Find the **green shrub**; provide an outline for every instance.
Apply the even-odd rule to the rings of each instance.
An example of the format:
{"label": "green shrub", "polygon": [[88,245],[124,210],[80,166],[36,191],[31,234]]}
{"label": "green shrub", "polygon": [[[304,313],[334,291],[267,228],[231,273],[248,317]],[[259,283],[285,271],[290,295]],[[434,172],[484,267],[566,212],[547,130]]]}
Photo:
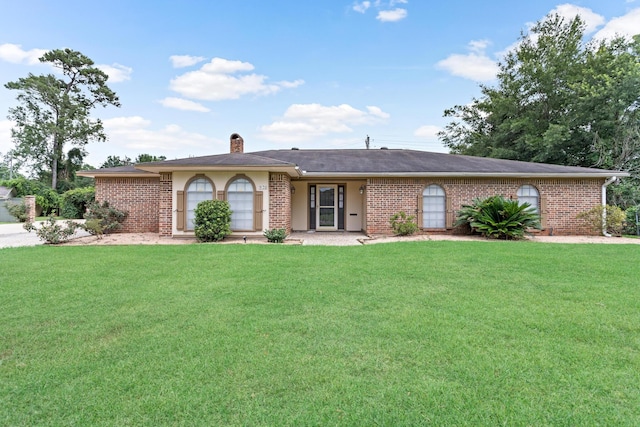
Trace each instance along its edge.
{"label": "green shrub", "polygon": [[626,218],[625,225],[624,234],[633,235],[638,235],[638,225],[636,220],[636,216],[640,217],[640,210],[638,206],[628,208],[625,212]]}
{"label": "green shrub", "polygon": [[487,237],[499,239],[522,239],[526,231],[531,228],[540,228],[539,216],[528,203],[521,204],[516,200],[507,199],[502,196],[493,196],[483,200],[479,199],[474,199],[471,205],[464,205],[457,215],[455,226],[469,225],[472,231]]}
{"label": "green shrub", "polygon": [[109,206],[109,202],[105,201],[101,204],[98,202],[94,202],[88,205],[87,211],[83,216],[87,220],[83,228],[92,235],[97,235],[108,234],[118,230],[122,227],[122,224],[128,215],[128,213]]}
{"label": "green shrub", "polygon": [[22,201],[18,203],[14,203],[9,201],[5,203],[9,214],[16,218],[17,222],[26,222],[28,218],[27,215],[27,211],[26,204]]}
{"label": "green shrub", "polygon": [[34,224],[29,222],[25,223],[24,227],[28,232],[35,231],[39,238],[49,244],[58,244],[66,242],[69,238],[75,234],[78,228],[81,228],[81,225],[70,220],[65,221],[63,225],[53,217],[51,217],[46,221],[42,222],[39,227],[35,227]]}
{"label": "green shrub", "polygon": [[75,219],[82,218],[88,205],[92,203],[95,199],[95,189],[92,187],[85,187],[83,188],[79,188],[67,191],[61,196],[61,206],[60,215],[66,218],[73,218]]}
{"label": "green shrub", "polygon": [[49,216],[53,214],[57,214],[59,209],[60,201],[60,196],[57,192],[50,188],[42,189],[39,193],[35,194],[36,198],[36,206],[41,209],[40,215],[45,216]]}
{"label": "green shrub", "polygon": [[96,236],[99,240],[103,238],[104,230],[102,223],[99,219],[90,219],[85,221],[85,223],[81,227],[90,234]]}
{"label": "green shrub", "polygon": [[593,231],[597,233],[602,233],[603,229],[603,213],[606,213],[605,229],[607,233],[618,236],[621,236],[625,228],[626,216],[623,210],[616,206],[605,205],[606,207],[599,205],[588,211],[577,215],[577,219],[581,220]]}
{"label": "green shrub", "polygon": [[9,180],[0,180],[0,185],[9,188],[13,188],[16,192],[16,197],[22,197],[30,195],[36,195],[36,205],[42,209],[41,215],[49,215],[59,207],[59,194],[49,186],[41,182],[20,177]]}
{"label": "green shrub", "polygon": [[415,216],[407,216],[404,211],[400,211],[392,216],[390,220],[391,227],[395,235],[405,236],[413,234],[418,231],[418,226],[415,222]]}
{"label": "green shrub", "polygon": [[231,225],[231,210],[228,202],[219,200],[209,200],[198,203],[195,211],[195,235],[198,240],[202,242],[215,242],[224,239],[227,235],[231,234],[230,223]]}
{"label": "green shrub", "polygon": [[273,229],[265,230],[263,234],[267,239],[269,243],[283,243],[287,235],[286,230],[287,229],[281,228],[277,229]]}

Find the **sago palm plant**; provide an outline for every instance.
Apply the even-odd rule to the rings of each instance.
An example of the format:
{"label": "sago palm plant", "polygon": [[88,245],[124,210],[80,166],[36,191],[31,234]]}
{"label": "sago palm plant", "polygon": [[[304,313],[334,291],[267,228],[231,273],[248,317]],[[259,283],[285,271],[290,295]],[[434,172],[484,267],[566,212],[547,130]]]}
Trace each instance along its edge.
{"label": "sago palm plant", "polygon": [[527,229],[540,228],[539,216],[528,202],[521,204],[516,200],[507,199],[502,196],[493,196],[483,200],[475,198],[471,205],[464,205],[457,215],[456,226],[467,224],[471,227],[472,231],[479,233],[487,237],[499,239],[522,239]]}

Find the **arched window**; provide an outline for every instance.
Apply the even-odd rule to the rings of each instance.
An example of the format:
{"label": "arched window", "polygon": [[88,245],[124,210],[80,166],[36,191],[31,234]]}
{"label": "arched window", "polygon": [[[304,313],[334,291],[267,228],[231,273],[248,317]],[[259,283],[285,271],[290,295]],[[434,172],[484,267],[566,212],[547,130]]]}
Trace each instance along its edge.
{"label": "arched window", "polygon": [[213,200],[213,186],[210,180],[204,177],[200,177],[195,179],[194,179],[188,184],[186,192],[186,230],[194,230],[195,210],[198,203],[205,200]]}
{"label": "arched window", "polygon": [[428,186],[424,189],[422,194],[423,198],[423,228],[446,228],[446,212],[445,193],[442,187],[433,184]]}
{"label": "arched window", "polygon": [[534,209],[537,214],[539,214],[539,200],[540,198],[538,190],[532,185],[522,185],[517,191],[517,196],[519,204],[529,203]]}
{"label": "arched window", "polygon": [[252,182],[245,178],[240,177],[231,182],[227,189],[227,201],[229,202],[232,213],[231,222],[231,230],[246,231],[254,229],[254,190]]}

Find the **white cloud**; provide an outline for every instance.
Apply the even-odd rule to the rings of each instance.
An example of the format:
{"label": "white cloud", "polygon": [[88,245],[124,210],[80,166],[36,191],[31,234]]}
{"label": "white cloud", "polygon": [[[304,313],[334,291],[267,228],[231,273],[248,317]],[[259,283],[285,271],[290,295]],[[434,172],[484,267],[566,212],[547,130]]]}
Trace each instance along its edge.
{"label": "white cloud", "polygon": [[475,52],[480,53],[485,51],[487,47],[491,44],[489,40],[485,39],[481,39],[483,40],[473,40],[469,42],[468,47],[472,52]]}
{"label": "white cloud", "polygon": [[284,88],[295,88],[305,83],[305,81],[301,79],[297,79],[299,80],[291,81],[293,82],[283,81],[277,82],[276,84]]}
{"label": "white cloud", "polygon": [[470,41],[468,48],[471,52],[467,54],[453,54],[437,63],[437,67],[445,70],[453,75],[480,82],[485,82],[494,80],[499,70],[497,62],[487,56],[484,50],[490,43],[486,40]]}
{"label": "white cloud", "polygon": [[181,68],[191,66],[199,63],[205,60],[206,58],[201,56],[181,55],[173,55],[169,57],[174,68]]}
{"label": "white cloud", "polygon": [[188,111],[207,112],[211,110],[199,103],[192,101],[179,98],[172,97],[168,97],[158,102],[160,102],[164,107]]}
{"label": "white cloud", "polygon": [[350,126],[377,123],[386,120],[390,115],[375,106],[367,106],[367,111],[359,110],[347,104],[343,104],[336,106],[326,106],[315,104],[292,104],[285,112],[282,118],[269,125],[262,126],[260,130],[264,138],[268,140],[283,142],[301,141],[329,134],[344,133],[349,133],[354,130]]}
{"label": "white cloud", "polygon": [[131,116],[127,117],[120,117],[104,120],[104,126],[109,138],[109,151],[118,153],[117,147],[129,151],[127,155],[136,153],[149,152],[169,156],[174,153],[182,156],[188,147],[213,149],[215,143],[220,143],[200,133],[187,132],[177,125],[170,124],[159,130],[151,129],[151,122],[139,116]]}
{"label": "white cloud", "polygon": [[407,17],[407,10],[402,8],[398,8],[391,10],[384,10],[379,12],[376,18],[377,19],[382,22],[397,22]]}
{"label": "white cloud", "polygon": [[252,71],[255,67],[248,62],[234,61],[214,57],[210,62],[204,65],[198,70],[185,73],[171,80],[169,88],[187,98],[203,100],[218,100],[237,99],[244,95],[266,95],[278,92],[283,88],[291,88],[296,87],[304,83],[301,79],[291,82],[284,81],[271,84],[267,84],[268,77],[254,73],[238,75],[238,73]]}
{"label": "white cloud", "polygon": [[43,49],[32,49],[27,51],[22,49],[21,45],[7,43],[0,45],[0,60],[3,60],[7,62],[18,64],[27,64],[32,65],[40,63],[39,59],[48,51]]}
{"label": "white cloud", "polygon": [[379,107],[373,106],[368,106],[366,107],[370,115],[377,117],[381,119],[387,119],[391,116],[389,114],[382,111]]}
{"label": "white cloud", "polygon": [[362,2],[354,4],[353,6],[353,10],[360,13],[365,13],[367,9],[371,6],[371,2],[369,1],[362,1]]}
{"label": "white cloud", "polygon": [[212,59],[209,63],[205,64],[201,69],[206,72],[214,74],[229,74],[242,71],[252,71],[255,67],[251,63],[234,60],[229,60],[217,57]]}
{"label": "white cloud", "polygon": [[414,131],[414,136],[424,138],[429,140],[433,140],[438,139],[437,133],[442,131],[442,128],[432,125],[425,125],[420,127]]}
{"label": "white cloud", "polygon": [[408,14],[407,9],[395,6],[400,5],[404,5],[408,3],[408,0],[389,0],[387,1],[379,0],[372,1],[356,1],[351,8],[356,12],[364,14],[371,8],[375,8],[378,12],[375,18],[381,22],[397,22],[406,18]]}
{"label": "white cloud", "polygon": [[112,64],[114,65],[107,65],[103,64],[99,65],[96,65],[96,67],[106,73],[109,77],[109,82],[114,82],[114,83],[126,81],[131,79],[132,69],[131,67],[127,67],[117,63]]}
{"label": "white cloud", "polygon": [[585,23],[585,33],[589,34],[595,31],[599,27],[603,25],[605,21],[604,17],[592,11],[591,9],[570,4],[562,4],[551,10],[550,14],[557,14],[567,20],[571,20],[580,15],[581,20]]}
{"label": "white cloud", "polygon": [[634,35],[640,33],[640,8],[637,8],[630,11],[625,15],[611,19],[603,28],[594,35],[594,39],[610,39],[616,36],[623,36],[629,38]]}

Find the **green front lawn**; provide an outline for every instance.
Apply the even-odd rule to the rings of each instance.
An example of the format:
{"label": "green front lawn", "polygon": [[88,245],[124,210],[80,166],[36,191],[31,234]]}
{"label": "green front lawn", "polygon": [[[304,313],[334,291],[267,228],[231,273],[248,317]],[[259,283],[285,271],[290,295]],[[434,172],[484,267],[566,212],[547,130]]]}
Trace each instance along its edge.
{"label": "green front lawn", "polygon": [[370,245],[362,247],[317,247],[278,245],[196,245],[105,247],[33,247],[0,249],[0,425],[429,425],[640,425],[640,253],[635,245],[568,245],[521,242],[449,242],[444,241]]}

